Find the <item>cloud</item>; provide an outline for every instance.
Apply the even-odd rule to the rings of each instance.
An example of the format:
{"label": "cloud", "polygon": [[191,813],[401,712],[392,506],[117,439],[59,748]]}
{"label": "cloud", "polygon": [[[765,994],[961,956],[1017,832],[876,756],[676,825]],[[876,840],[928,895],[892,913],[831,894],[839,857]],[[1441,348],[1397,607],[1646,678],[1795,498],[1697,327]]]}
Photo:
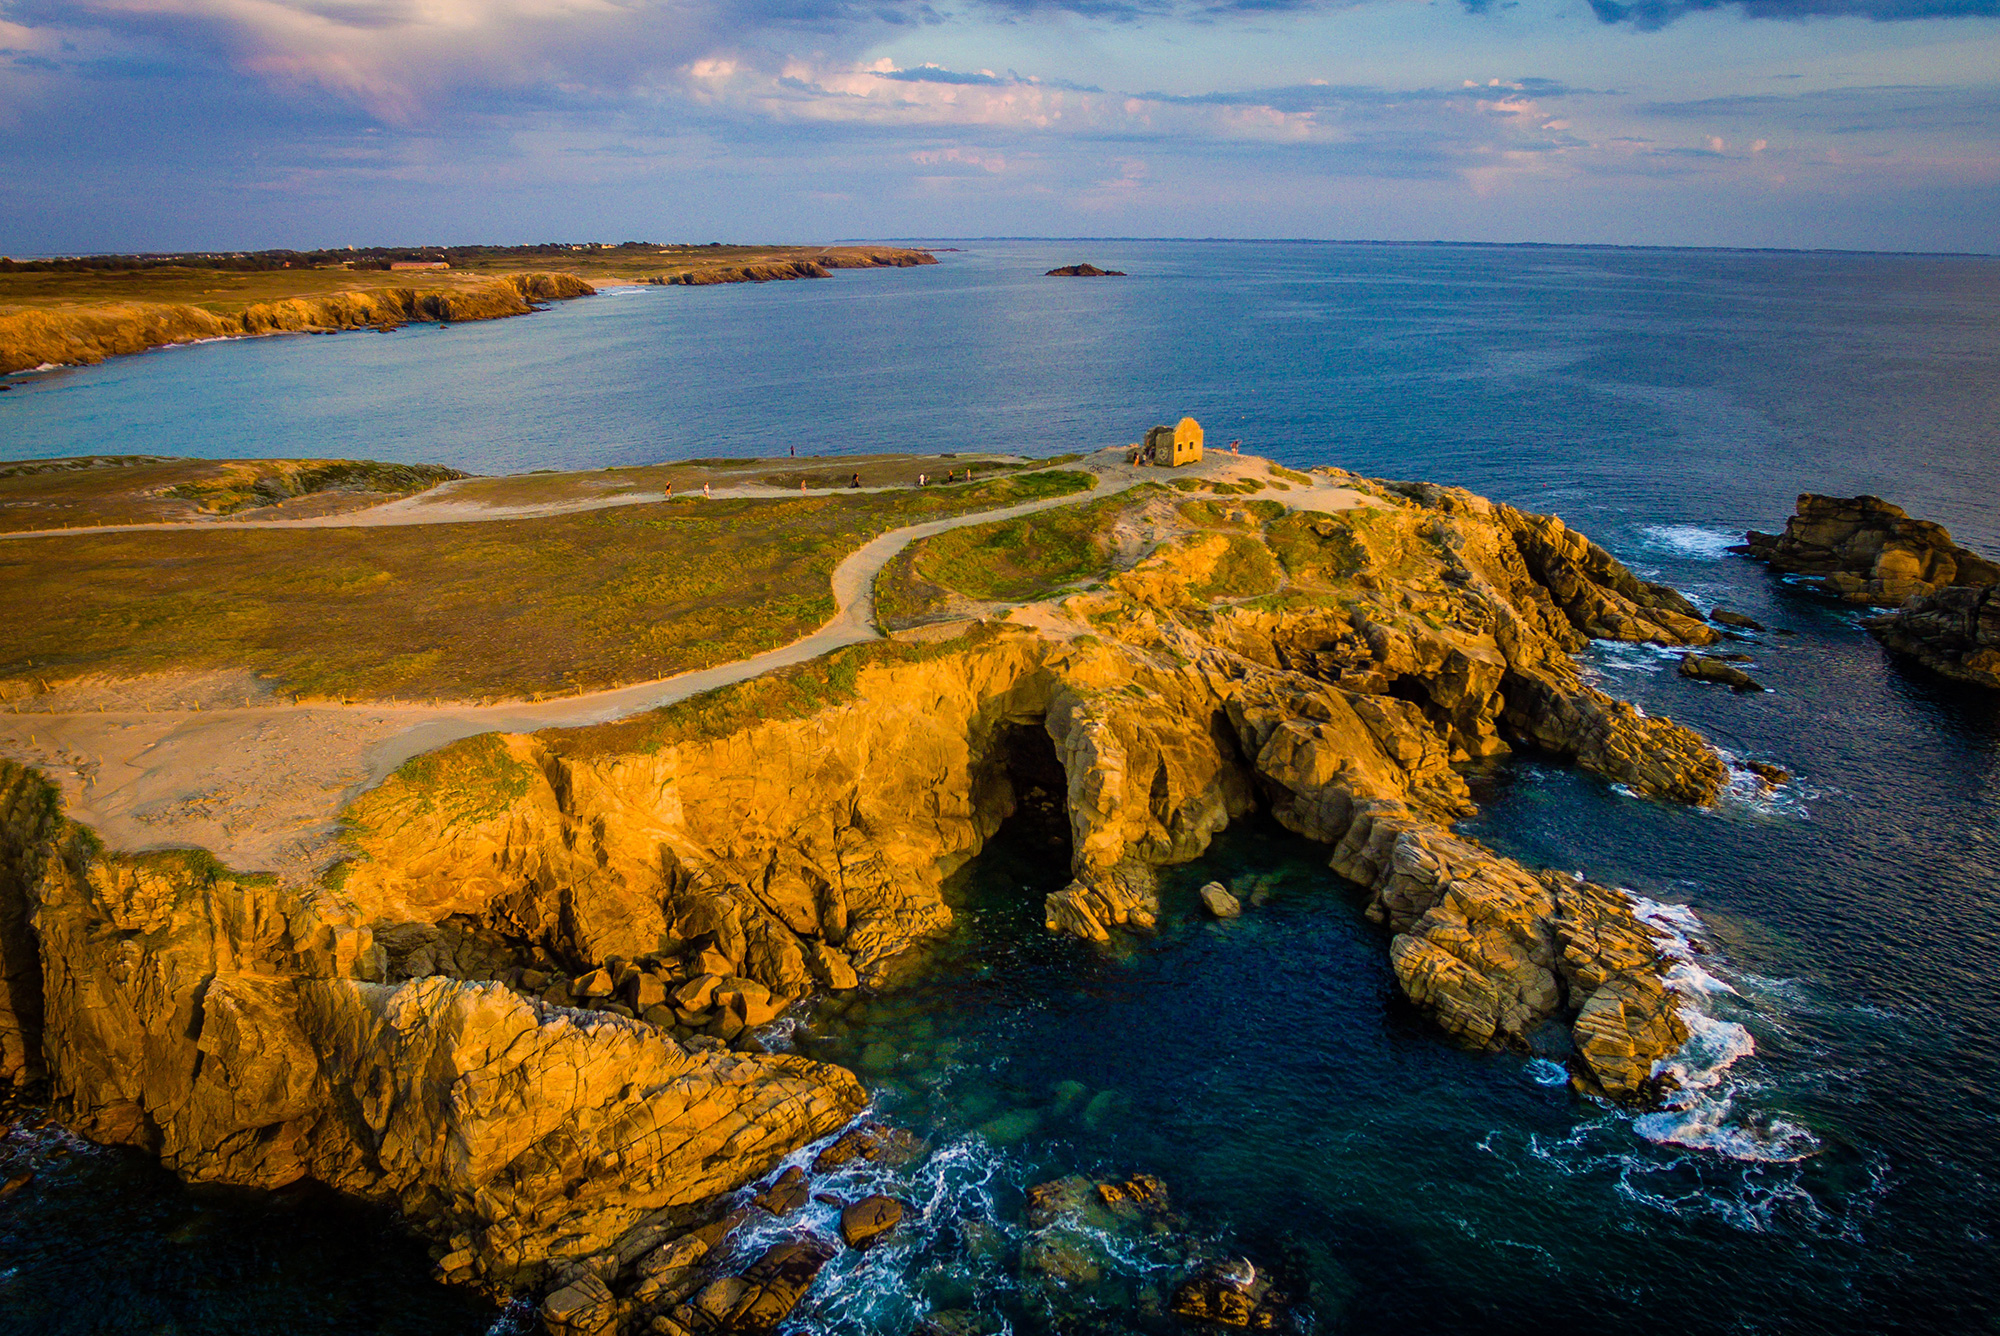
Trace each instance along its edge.
{"label": "cloud", "polygon": [[[1855,17],[1884,22],[1979,17],[2000,17],[2000,0],[1628,0],[1587,0],[1598,19],[1607,24],[1625,23],[1647,30],[1660,29],[1689,14],[1733,7],[1745,18],[1773,20],[1801,20],[1814,18]],[[1484,0],[1464,0],[1468,8],[1483,7]]]}

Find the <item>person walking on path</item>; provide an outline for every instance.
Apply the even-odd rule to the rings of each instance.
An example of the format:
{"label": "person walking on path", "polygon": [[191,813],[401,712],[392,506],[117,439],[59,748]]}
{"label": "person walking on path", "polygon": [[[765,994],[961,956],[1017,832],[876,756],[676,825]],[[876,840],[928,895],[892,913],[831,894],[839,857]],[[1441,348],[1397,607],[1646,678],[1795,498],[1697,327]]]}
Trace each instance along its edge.
{"label": "person walking on path", "polygon": [[1230,441],[1228,447],[1232,455],[1239,455],[1240,438]]}
{"label": "person walking on path", "polygon": [[705,499],[710,499],[712,496],[709,483],[704,482],[703,487],[703,495]]}
{"label": "person walking on path", "polygon": [[860,488],[862,484],[858,472],[856,472],[852,475],[851,488]]}

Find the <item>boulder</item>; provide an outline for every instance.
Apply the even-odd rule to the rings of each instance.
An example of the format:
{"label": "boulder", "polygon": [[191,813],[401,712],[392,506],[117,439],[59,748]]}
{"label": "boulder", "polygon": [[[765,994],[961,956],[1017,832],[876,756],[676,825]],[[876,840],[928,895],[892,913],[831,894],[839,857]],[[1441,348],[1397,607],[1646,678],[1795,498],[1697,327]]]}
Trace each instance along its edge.
{"label": "boulder", "polygon": [[872,1245],[878,1237],[897,1226],[903,1218],[904,1210],[902,1204],[892,1197],[877,1194],[866,1197],[846,1207],[841,1213],[840,1226],[842,1236],[851,1248],[864,1249]]}
{"label": "boulder", "polygon": [[1232,919],[1240,916],[1243,912],[1241,903],[1220,882],[1210,882],[1199,888],[1199,896],[1206,911],[1213,917],[1219,919]]}
{"label": "boulder", "polygon": [[835,1246],[813,1236],[780,1243],[766,1251],[741,1274],[742,1295],[722,1324],[729,1331],[759,1336],[776,1330],[788,1318],[819,1272],[835,1253]]}
{"label": "boulder", "polygon": [[539,1311],[544,1325],[551,1336],[613,1336],[617,1329],[618,1302],[603,1280],[593,1274],[586,1274],[545,1296]]}
{"label": "boulder", "polygon": [[1718,607],[1711,611],[1709,619],[1718,624],[1741,630],[1762,631],[1766,628],[1754,619],[1744,614]]}
{"label": "boulder", "polygon": [[923,1144],[914,1134],[902,1128],[876,1123],[867,1123],[849,1130],[820,1152],[812,1164],[813,1175],[825,1175],[858,1160],[894,1167],[908,1163],[922,1152]]}
{"label": "boulder", "polygon": [[787,1214],[805,1205],[810,1195],[808,1176],[800,1167],[794,1166],[787,1168],[772,1184],[752,1199],[755,1205],[775,1215]]}
{"label": "boulder", "polygon": [[1687,678],[1726,685],[1739,692],[1760,692],[1766,690],[1745,672],[1719,657],[1689,653],[1681,657],[1679,674]]}

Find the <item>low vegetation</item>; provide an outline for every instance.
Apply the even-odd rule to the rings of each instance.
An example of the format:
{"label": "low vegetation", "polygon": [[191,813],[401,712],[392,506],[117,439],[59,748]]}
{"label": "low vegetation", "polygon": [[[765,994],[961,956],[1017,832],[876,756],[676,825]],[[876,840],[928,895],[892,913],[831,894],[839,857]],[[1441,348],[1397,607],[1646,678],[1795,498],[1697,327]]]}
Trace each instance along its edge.
{"label": "low vegetation", "polygon": [[467,475],[442,466],[335,460],[195,460],[145,456],[95,456],[0,464],[0,533],[92,526],[189,521],[216,514],[269,518],[327,514],[376,504],[388,497],[412,494]]}
{"label": "low vegetation", "polygon": [[51,683],[89,676],[126,677],[171,670],[250,669],[303,696],[359,699],[516,697],[600,689],[732,661],[790,642],[826,621],[835,609],[828,576],[841,558],[880,532],[927,520],[1088,490],[1087,473],[1043,470],[968,485],[776,499],[684,499],[536,518],[465,524],[277,529],[179,529],[13,540],[0,545],[0,683]]}
{"label": "low vegetation", "polygon": [[912,545],[884,568],[875,585],[877,622],[890,630],[928,620],[947,612],[954,594],[977,601],[1021,603],[1045,598],[1064,586],[1099,578],[1111,571],[1114,553],[1111,535],[1119,515],[1135,503],[1130,494],[1110,497],[1095,503],[1063,508],[950,531]]}

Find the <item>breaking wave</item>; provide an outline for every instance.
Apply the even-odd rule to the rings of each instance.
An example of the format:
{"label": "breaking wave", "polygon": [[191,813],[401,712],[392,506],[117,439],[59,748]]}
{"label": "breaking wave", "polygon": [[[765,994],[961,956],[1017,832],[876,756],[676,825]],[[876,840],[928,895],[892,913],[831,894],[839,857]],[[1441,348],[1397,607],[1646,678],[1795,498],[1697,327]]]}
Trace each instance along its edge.
{"label": "breaking wave", "polygon": [[1678,1053],[1656,1065],[1655,1075],[1670,1077],[1676,1088],[1660,1110],[1633,1118],[1633,1131],[1654,1144],[1710,1152],[1739,1162],[1790,1163],[1808,1158],[1822,1149],[1817,1138],[1807,1129],[1774,1112],[1753,1107],[1739,1109],[1760,1086],[1731,1075],[1736,1063],[1756,1052],[1755,1039],[1747,1025],[1720,1012],[1748,1011],[1750,1004],[1741,991],[1703,965],[1697,957],[1707,954],[1696,945],[1702,923],[1691,907],[1632,896],[1637,916],[1663,935],[1663,953],[1670,962],[1665,979],[1683,999],[1681,1014],[1690,1036]]}
{"label": "breaking wave", "polygon": [[1659,554],[1695,560],[1719,560],[1727,554],[1727,547],[1744,542],[1742,531],[1709,526],[1678,524],[1645,526],[1639,531],[1642,549]]}

